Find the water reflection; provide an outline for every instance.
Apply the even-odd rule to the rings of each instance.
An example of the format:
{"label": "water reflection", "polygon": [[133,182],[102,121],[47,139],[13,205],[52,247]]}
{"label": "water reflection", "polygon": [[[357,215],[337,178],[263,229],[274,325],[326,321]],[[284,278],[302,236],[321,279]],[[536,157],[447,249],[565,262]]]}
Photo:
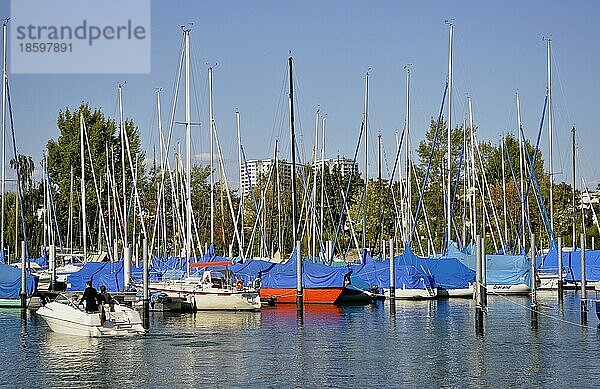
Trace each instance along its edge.
{"label": "water reflection", "polygon": [[118,339],[92,339],[73,337],[50,332],[43,319],[30,314],[23,321],[19,311],[0,312],[1,347],[0,354],[5,366],[0,372],[0,382],[12,387],[29,386],[69,387],[76,386],[112,386],[233,387],[356,386],[401,387],[430,386],[434,387],[509,386],[561,386],[570,381],[579,386],[595,386],[600,380],[600,363],[597,356],[600,352],[600,333],[579,327],[579,299],[576,293],[564,293],[563,320],[559,317],[559,304],[555,294],[540,294],[539,327],[534,331],[530,325],[529,297],[489,297],[489,313],[484,320],[485,336],[477,336],[474,329],[475,304],[472,300],[399,301],[358,306],[304,305],[300,327],[296,305],[282,305],[257,312],[199,312],[195,314],[174,314],[154,313],[150,315],[150,333],[145,337]]}

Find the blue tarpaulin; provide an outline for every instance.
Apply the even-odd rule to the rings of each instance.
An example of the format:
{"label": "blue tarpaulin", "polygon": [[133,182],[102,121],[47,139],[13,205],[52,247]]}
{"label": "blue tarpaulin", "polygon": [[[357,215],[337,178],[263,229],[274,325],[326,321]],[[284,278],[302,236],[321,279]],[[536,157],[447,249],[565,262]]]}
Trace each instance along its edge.
{"label": "blue tarpaulin", "polygon": [[[16,267],[4,264],[0,264],[0,298],[15,299],[20,297],[21,287],[21,269]],[[37,289],[38,277],[33,275],[28,270],[27,272],[26,278],[27,294],[30,297]]]}
{"label": "blue tarpaulin", "polygon": [[[581,281],[581,250],[577,249],[575,252],[567,251],[562,251],[562,259],[563,271],[568,272],[564,281],[576,282]],[[593,282],[600,281],[600,250],[585,250],[585,257],[586,262],[585,266],[586,280]],[[540,272],[545,273],[557,273],[558,269],[558,252],[556,248],[552,247],[546,256],[537,258],[537,262],[540,263]]]}
{"label": "blue tarpaulin", "polygon": [[[513,285],[522,284],[531,285],[530,274],[530,269],[531,265],[530,260],[526,255],[494,255],[486,254],[486,280],[488,284],[497,285]],[[476,255],[470,254],[469,252],[474,252],[474,247],[471,247],[468,253],[459,250],[453,243],[449,245],[447,257],[451,257],[457,259],[470,269],[476,270]]]}
{"label": "blue tarpaulin", "polygon": [[[333,267],[307,261],[303,261],[303,270],[302,279],[304,288],[317,288],[344,287],[347,282],[345,282],[346,276],[348,281],[352,271],[347,267]],[[296,253],[294,252],[289,260],[283,264],[277,264],[263,273],[261,279],[263,287],[270,288],[296,288]]]}
{"label": "blue tarpaulin", "polygon": [[[112,292],[123,291],[125,287],[123,269],[123,260],[116,262],[88,262],[78,271],[67,276],[67,291],[83,291],[86,286],[86,282],[92,280],[92,286],[97,289],[102,285],[106,286],[107,291]],[[132,263],[131,272],[133,283],[140,284],[143,276],[143,269],[135,267]],[[153,281],[158,279],[159,275],[156,271],[150,271],[149,275],[149,279]]]}

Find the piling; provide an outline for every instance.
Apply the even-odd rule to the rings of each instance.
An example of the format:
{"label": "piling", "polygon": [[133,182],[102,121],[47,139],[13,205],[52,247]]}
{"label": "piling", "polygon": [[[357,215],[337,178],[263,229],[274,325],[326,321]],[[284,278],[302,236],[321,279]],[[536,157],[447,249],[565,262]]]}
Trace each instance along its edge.
{"label": "piling", "polygon": [[149,261],[150,259],[148,253],[148,243],[147,238],[144,238],[143,241],[142,256],[143,254],[143,300],[144,326],[147,330],[149,327]]}
{"label": "piling", "polygon": [[296,241],[296,248],[295,246],[296,254],[296,269],[297,273],[296,276],[297,286],[296,301],[298,309],[302,309],[303,303],[303,296],[302,273],[302,260],[300,246],[300,241]]}
{"label": "piling", "polygon": [[393,239],[390,239],[389,242],[390,267],[389,270],[390,279],[389,286],[389,291],[390,299],[391,303],[395,303],[395,268],[394,247],[394,243]]}
{"label": "piling", "polygon": [[56,282],[56,249],[55,245],[50,245],[49,248],[49,263],[51,278],[50,286],[50,290],[53,291],[55,290]]}
{"label": "piling", "polygon": [[27,308],[27,301],[26,268],[27,270],[26,261],[26,255],[25,242],[21,241],[22,262],[21,263],[21,292],[20,296],[21,300],[21,308]]}
{"label": "piling", "polygon": [[114,238],[113,243],[113,256],[112,261],[117,262],[119,261],[118,241],[119,240],[115,239]]}
{"label": "piling", "polygon": [[558,294],[559,300],[562,299],[563,295],[563,288],[562,259],[563,246],[562,237],[558,237],[558,243],[557,241],[558,247],[558,286],[557,284],[558,290]]}
{"label": "piling", "polygon": [[487,310],[487,264],[486,257],[485,238],[481,237],[480,245],[481,251],[481,292],[482,298],[481,296],[483,311],[486,312]]}
{"label": "piling", "polygon": [[481,238],[478,234],[475,239],[476,249],[476,279],[475,292],[476,302],[475,323],[476,331],[479,333],[483,331],[483,312],[482,289],[482,265]]}
{"label": "piling", "polygon": [[131,277],[131,248],[132,247],[128,246],[124,248],[124,262],[123,266],[124,274],[124,283],[123,287],[124,291],[128,291],[129,286]]}
{"label": "piling", "polygon": [[531,286],[531,324],[533,328],[537,328],[538,320],[538,309],[537,296],[536,273],[536,266],[535,259],[536,255],[535,242],[535,235],[531,233],[530,242],[530,258],[531,268],[530,272]]}
{"label": "piling", "polygon": [[584,233],[581,233],[580,237],[581,259],[581,323],[586,326],[587,322],[587,304],[586,281],[585,253],[586,243],[586,238]]}
{"label": "piling", "polygon": [[233,259],[233,244],[229,244],[229,258],[232,259]]}

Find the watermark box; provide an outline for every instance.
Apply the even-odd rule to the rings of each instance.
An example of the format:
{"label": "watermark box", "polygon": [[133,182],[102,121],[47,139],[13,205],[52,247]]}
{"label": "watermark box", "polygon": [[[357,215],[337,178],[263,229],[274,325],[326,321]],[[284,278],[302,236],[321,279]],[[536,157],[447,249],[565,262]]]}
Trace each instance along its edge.
{"label": "watermark box", "polygon": [[150,73],[150,48],[151,36],[150,31],[151,11],[150,0],[51,0],[11,0],[10,21],[8,21],[10,49],[9,53],[10,65],[10,72],[16,74],[93,74]]}

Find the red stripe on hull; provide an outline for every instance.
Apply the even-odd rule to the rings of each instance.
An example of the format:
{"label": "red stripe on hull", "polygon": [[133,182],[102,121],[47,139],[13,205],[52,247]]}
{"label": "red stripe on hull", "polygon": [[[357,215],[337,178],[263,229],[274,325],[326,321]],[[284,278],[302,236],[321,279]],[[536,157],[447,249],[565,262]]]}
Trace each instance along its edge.
{"label": "red stripe on hull", "polygon": [[[332,304],[336,301],[343,291],[342,287],[338,288],[318,288],[314,289],[312,288],[303,290],[303,299],[304,303],[313,304]],[[276,303],[296,303],[296,289],[290,288],[263,288],[260,289],[260,297],[265,298],[276,298]]]}

